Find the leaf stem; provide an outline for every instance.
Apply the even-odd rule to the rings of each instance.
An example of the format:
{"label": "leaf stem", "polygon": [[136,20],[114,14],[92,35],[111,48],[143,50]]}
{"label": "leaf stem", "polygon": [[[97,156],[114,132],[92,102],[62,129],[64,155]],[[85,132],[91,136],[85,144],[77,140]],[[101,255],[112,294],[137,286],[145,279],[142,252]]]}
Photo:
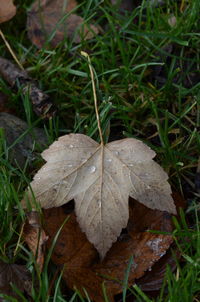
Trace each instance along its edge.
{"label": "leaf stem", "polygon": [[95,85],[94,74],[90,58],[88,54],[86,52],[82,51],[81,50],[81,55],[82,55],[87,58],[90,71],[91,78],[92,84],[93,94],[94,100],[95,110],[97,121],[99,133],[100,137],[101,145],[104,145],[103,137],[102,132],[100,121],[100,119],[98,109],[97,98]]}

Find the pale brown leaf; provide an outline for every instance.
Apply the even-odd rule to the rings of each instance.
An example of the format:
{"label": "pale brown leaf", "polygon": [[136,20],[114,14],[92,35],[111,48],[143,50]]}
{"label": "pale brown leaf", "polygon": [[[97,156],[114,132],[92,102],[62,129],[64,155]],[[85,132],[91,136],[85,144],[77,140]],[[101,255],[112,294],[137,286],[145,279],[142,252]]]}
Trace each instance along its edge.
{"label": "pale brown leaf", "polygon": [[[156,155],[150,148],[140,141],[132,138],[124,139],[112,142],[105,145],[100,145],[89,137],[81,134],[69,134],[61,137],[42,153],[43,157],[47,162],[38,172],[35,176],[31,186],[37,200],[43,208],[49,208],[62,205],[73,199],[75,200],[75,209],[78,221],[82,229],[86,234],[90,242],[92,242],[103,258],[111,246],[113,242],[117,240],[122,228],[126,227],[129,215],[128,210],[128,198],[130,196],[152,209],[156,209],[172,213],[176,213],[175,207],[171,195],[171,190],[167,180],[168,176],[158,164],[151,159]],[[32,194],[29,190],[28,195],[29,202],[32,202]],[[27,196],[22,203],[26,204]]]}
{"label": "pale brown leaf", "polygon": [[14,17],[16,13],[16,9],[15,5],[14,5],[12,0],[0,0],[0,23],[1,23],[5,22],[9,20],[13,17]]}

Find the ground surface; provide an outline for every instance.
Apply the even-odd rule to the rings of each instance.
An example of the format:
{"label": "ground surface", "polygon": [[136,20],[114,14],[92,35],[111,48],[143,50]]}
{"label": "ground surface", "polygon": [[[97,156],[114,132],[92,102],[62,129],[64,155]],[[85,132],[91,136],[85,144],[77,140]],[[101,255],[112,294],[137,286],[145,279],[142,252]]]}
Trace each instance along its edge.
{"label": "ground surface", "polygon": [[[176,227],[173,235],[182,255],[183,263],[177,263],[178,270],[174,275],[169,270],[166,277],[168,288],[167,294],[163,290],[157,298],[149,298],[137,288],[133,290],[136,301],[200,301],[199,291],[200,285],[200,261],[199,200],[200,192],[198,162],[200,146],[200,74],[199,69],[200,59],[200,24],[199,17],[200,5],[199,0],[165,1],[163,5],[155,6],[152,1],[136,1],[129,10],[120,9],[107,1],[96,1],[79,1],[78,13],[85,19],[101,27],[101,32],[90,40],[75,44],[68,38],[53,48],[48,47],[38,50],[27,37],[26,24],[27,9],[33,1],[17,1],[17,14],[10,22],[2,24],[1,29],[17,57],[41,89],[50,95],[52,102],[57,106],[58,110],[54,118],[49,120],[39,120],[33,111],[28,97],[23,97],[20,89],[15,92],[4,79],[0,77],[0,91],[9,98],[5,107],[28,123],[29,129],[35,126],[45,129],[45,144],[49,146],[58,136],[73,132],[86,134],[97,140],[99,139],[87,62],[80,55],[80,50],[87,51],[90,55],[96,73],[97,91],[100,115],[104,138],[108,141],[128,137],[139,138],[157,152],[157,160],[169,175],[169,181],[173,191],[177,191],[185,197],[187,207],[179,222],[174,221]],[[0,145],[1,154],[0,179],[0,213],[1,227],[0,258],[5,262],[13,262],[27,265],[34,276],[34,260],[21,241],[20,227],[25,218],[24,212],[19,206],[24,190],[41,164],[39,153],[44,147],[35,146],[35,160],[19,166],[9,160],[9,155],[12,151],[5,142],[5,134],[1,132]],[[50,282],[48,278],[54,271],[54,267],[49,266],[50,274],[46,269],[39,280],[38,291],[31,294],[33,301],[79,301],[78,294],[72,294],[72,298],[66,298],[58,279],[54,296],[47,297]],[[1,40],[0,51],[2,57],[13,60],[5,45]],[[24,297],[21,301],[29,301]],[[5,301],[15,301],[10,298]]]}

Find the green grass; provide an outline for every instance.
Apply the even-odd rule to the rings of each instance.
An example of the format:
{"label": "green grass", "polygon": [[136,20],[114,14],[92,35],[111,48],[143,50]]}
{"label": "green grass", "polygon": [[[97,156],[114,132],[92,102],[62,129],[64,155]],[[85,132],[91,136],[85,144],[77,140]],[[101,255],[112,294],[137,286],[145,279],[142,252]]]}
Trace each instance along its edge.
{"label": "green grass", "polygon": [[[175,222],[174,239],[183,256],[184,263],[177,263],[178,274],[173,274],[168,268],[164,286],[159,298],[149,299],[136,285],[127,290],[127,294],[131,292],[135,295],[137,301],[200,301],[200,239],[198,209],[199,194],[195,191],[194,182],[200,148],[200,80],[199,67],[200,61],[199,18],[200,0],[185,0],[186,7],[184,11],[180,12],[181,1],[166,1],[166,5],[157,8],[147,5],[148,1],[143,1],[131,12],[125,12],[123,16],[109,1],[81,1],[78,11],[85,19],[104,28],[104,33],[100,34],[89,41],[83,41],[79,44],[74,44],[69,40],[64,41],[54,49],[36,49],[27,38],[27,33],[25,29],[26,11],[32,1],[17,1],[18,13],[12,20],[0,26],[6,38],[20,61],[32,77],[36,79],[40,88],[47,93],[58,107],[58,115],[50,121],[41,121],[35,116],[28,98],[21,95],[21,91],[15,93],[4,80],[0,77],[0,90],[9,97],[9,106],[15,109],[19,117],[27,121],[31,130],[33,124],[45,129],[49,144],[53,142],[58,136],[72,132],[83,133],[99,140],[90,79],[87,62],[80,54],[81,50],[88,51],[95,69],[97,91],[102,128],[105,141],[129,137],[135,137],[142,140],[157,152],[156,159],[168,173],[171,186],[183,194],[188,203],[192,203],[180,222]],[[35,170],[30,172],[28,164],[24,167],[17,167],[8,160],[11,149],[6,146],[4,134],[1,132],[0,147],[0,211],[1,227],[0,258],[7,262],[25,263],[36,279],[37,274],[33,258],[20,241],[16,251],[21,225],[26,216],[19,205],[24,191],[41,162],[39,154],[35,164]],[[71,295],[71,300],[64,297],[61,290],[61,275],[56,279],[55,294],[47,297],[50,280],[55,268],[49,265],[49,271],[45,270],[40,277],[38,292],[33,289],[32,296],[34,301],[83,301],[78,292]],[[0,45],[1,56],[12,59],[5,45],[1,40]],[[176,27],[170,27],[168,20],[172,14],[176,17],[177,23]],[[170,44],[174,48],[170,54],[166,49]],[[168,293],[163,292],[166,284],[168,288]],[[184,221],[185,216],[189,223],[189,227]],[[159,76],[165,79],[162,83]],[[6,301],[13,301],[7,297]],[[157,72],[160,67],[161,73]]]}

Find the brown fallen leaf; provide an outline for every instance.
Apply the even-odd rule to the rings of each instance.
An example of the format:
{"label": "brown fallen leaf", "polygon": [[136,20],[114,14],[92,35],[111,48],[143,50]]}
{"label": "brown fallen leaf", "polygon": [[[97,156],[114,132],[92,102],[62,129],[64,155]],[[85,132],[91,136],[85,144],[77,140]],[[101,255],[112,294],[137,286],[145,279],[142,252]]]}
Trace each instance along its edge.
{"label": "brown fallen leaf", "polygon": [[65,38],[73,39],[73,42],[78,43],[80,42],[82,37],[88,40],[92,38],[99,32],[98,28],[93,25],[88,25],[84,24],[84,19],[77,15],[68,13],[72,10],[77,6],[77,2],[74,0],[67,1],[63,0],[36,0],[33,4],[28,14],[27,25],[28,35],[30,39],[38,48],[42,48],[46,41],[53,35],[49,43],[54,47]]}
{"label": "brown fallen leaf", "polygon": [[[68,287],[72,289],[78,288],[84,296],[84,288],[88,293],[91,299],[97,302],[105,301],[103,297],[102,286],[103,281],[106,288],[109,301],[114,301],[114,295],[118,294],[122,292],[122,286],[128,264],[131,256],[133,256],[133,261],[129,275],[129,279],[128,284],[131,285],[135,283],[137,279],[143,276],[145,272],[150,271],[152,267],[159,259],[163,257],[173,241],[171,235],[155,234],[147,231],[150,230],[161,230],[165,232],[170,232],[173,230],[171,217],[168,213],[150,209],[131,198],[129,206],[130,216],[127,229],[123,230],[117,241],[113,245],[102,262],[100,260],[97,252],[93,246],[87,239],[85,235],[81,230],[76,220],[75,213],[72,212],[69,219],[62,229],[54,248],[52,256],[52,261],[60,267],[65,266],[63,277]],[[57,232],[68,214],[68,205],[61,207],[44,210],[44,229],[50,239],[46,244],[50,247]]]}
{"label": "brown fallen leaf", "polygon": [[[90,242],[94,244],[100,254],[101,258],[103,258],[111,246],[113,242],[117,240],[122,228],[127,227],[128,217],[128,196],[132,197],[150,208],[176,213],[170,187],[167,181],[168,176],[158,164],[151,159],[155,156],[155,152],[139,140],[131,138],[115,141],[105,145],[99,144],[89,137],[81,134],[69,134],[61,137],[42,153],[42,156],[47,162],[38,172],[31,183],[32,189],[37,200],[43,208],[49,208],[62,205],[74,198],[76,206],[76,213],[79,224]],[[32,190],[29,190],[26,195],[22,203],[26,207],[28,200],[34,207]]]}
{"label": "brown fallen leaf", "polygon": [[153,265],[152,270],[147,271],[144,276],[137,280],[136,283],[143,291],[148,292],[154,292],[160,290],[163,284],[163,282],[166,272],[167,265],[169,266],[172,272],[175,271],[176,267],[176,262],[169,249],[164,256],[157,262]]}
{"label": "brown fallen leaf", "polygon": [[6,22],[7,21],[14,17],[16,13],[16,8],[14,4],[13,5],[13,0],[0,0],[0,23]]}
{"label": "brown fallen leaf", "polygon": [[[30,273],[24,265],[13,264],[5,263],[1,261],[0,262],[0,294],[8,295],[19,299],[19,297],[13,290],[11,286],[11,284],[15,285],[15,287],[23,293],[26,292],[27,294],[31,294],[32,278]],[[0,301],[7,301],[6,299],[0,298]]]}
{"label": "brown fallen leaf", "polygon": [[23,237],[28,246],[33,253],[36,258],[36,262],[40,271],[42,271],[43,266],[44,262],[45,244],[48,239],[48,237],[45,233],[41,226],[39,213],[35,211],[34,211],[27,213],[28,221],[25,225],[23,231]]}
{"label": "brown fallen leaf", "polygon": [[[178,250],[176,246],[171,246],[173,247],[173,256],[170,250],[166,251],[166,254],[157,261],[153,266],[151,270],[146,272],[143,276],[136,281],[136,283],[143,291],[147,292],[151,292],[151,296],[155,296],[159,294],[159,291],[163,284],[163,281],[166,273],[167,265],[170,266],[171,272],[175,271],[176,267],[176,260],[174,257],[175,254],[178,260],[179,259],[181,258],[181,254],[179,250]],[[138,228],[142,227],[139,221],[152,221],[151,224],[152,224],[152,228],[159,229],[165,231],[169,230],[168,231],[170,232],[170,227],[166,225],[164,226],[165,221],[161,222],[160,228],[156,221],[153,222],[153,217],[150,217],[147,213],[140,211],[138,211],[137,219],[138,221]],[[177,210],[178,213],[180,208],[185,209],[187,205],[186,200],[177,192],[173,192],[173,198],[175,202]],[[177,218],[180,219],[179,213]],[[143,225],[144,229],[145,225]]]}
{"label": "brown fallen leaf", "polygon": [[[165,280],[167,267],[169,267],[172,272],[175,272],[177,265],[176,261],[170,250],[171,249],[167,250],[165,255],[158,260],[152,267],[150,270],[146,271],[144,275],[140,278],[136,280],[135,279],[135,283],[151,300],[149,301],[157,301],[156,298],[159,297],[160,291],[164,284],[163,285],[164,280]],[[137,300],[131,292],[128,292],[126,296],[126,302],[133,302],[137,301]],[[115,302],[119,302],[123,301],[123,294],[121,293],[122,294],[117,294],[115,297]],[[164,291],[167,295],[167,285],[164,290]],[[176,250],[176,249],[172,243],[171,247]],[[177,252],[177,258],[180,258],[180,256]]]}
{"label": "brown fallen leaf", "polygon": [[[9,159],[13,164],[19,166],[23,170],[25,163],[28,163],[29,167],[33,167],[33,163],[37,156],[38,151],[42,149],[39,148],[44,148],[47,144],[47,138],[44,130],[39,128],[33,128],[28,134],[24,134],[30,126],[26,122],[13,115],[3,112],[0,115],[0,128],[4,129],[5,138],[7,146],[13,145],[9,152]],[[17,139],[19,142],[15,143]],[[20,136],[22,136],[20,140],[19,139]]]}
{"label": "brown fallen leaf", "polygon": [[21,70],[14,64],[8,60],[1,57],[0,58],[0,73],[5,80],[9,83],[12,88],[17,90],[22,87],[22,92],[24,95],[28,94],[32,103],[34,112],[39,116],[41,116],[44,118],[48,118],[52,117],[55,113],[56,109],[50,99],[50,97],[38,88],[34,80],[30,78],[28,74],[25,70]]}

